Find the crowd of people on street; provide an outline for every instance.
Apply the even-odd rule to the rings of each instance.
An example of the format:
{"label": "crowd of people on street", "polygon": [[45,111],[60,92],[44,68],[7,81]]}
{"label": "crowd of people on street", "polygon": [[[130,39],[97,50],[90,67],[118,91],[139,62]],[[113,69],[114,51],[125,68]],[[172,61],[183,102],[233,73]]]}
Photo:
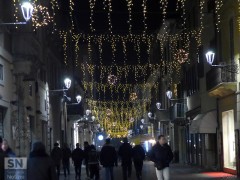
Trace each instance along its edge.
{"label": "crowd of people on street", "polygon": [[[75,171],[75,180],[81,180],[81,173],[82,165],[84,164],[86,168],[86,179],[91,179],[100,180],[100,170],[102,165],[105,171],[105,180],[114,180],[114,166],[118,166],[118,158],[122,159],[121,160],[122,174],[123,180],[131,179],[132,173],[132,164],[134,164],[137,179],[142,180],[142,174],[143,162],[145,158],[145,151],[141,145],[139,140],[135,140],[135,145],[133,148],[129,143],[127,138],[124,138],[122,143],[118,150],[111,143],[111,139],[107,139],[99,154],[96,150],[96,146],[91,145],[87,142],[84,142],[84,149],[82,150],[79,143],[76,144],[76,147],[72,152],[67,143],[64,143],[62,148],[59,147],[59,143],[55,143],[53,148],[49,156],[46,152],[45,145],[40,141],[33,143],[31,152],[29,154],[27,164],[27,180],[59,180],[60,176],[60,167],[62,166],[65,178],[70,175],[70,157],[72,160]],[[148,155],[150,160],[154,162],[157,178],[159,180],[169,180],[169,164],[173,158],[173,154],[171,149],[168,145],[164,136],[160,135],[156,144],[152,148]],[[11,149],[8,144],[7,140],[0,138],[0,179],[4,179],[4,157],[16,157],[15,153]]]}

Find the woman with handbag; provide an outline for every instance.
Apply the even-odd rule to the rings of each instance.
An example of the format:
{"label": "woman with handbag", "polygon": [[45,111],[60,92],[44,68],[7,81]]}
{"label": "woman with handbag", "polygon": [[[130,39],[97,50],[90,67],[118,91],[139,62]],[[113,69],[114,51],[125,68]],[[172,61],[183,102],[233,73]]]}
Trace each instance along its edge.
{"label": "woman with handbag", "polygon": [[158,142],[153,147],[151,151],[149,156],[151,161],[153,161],[155,165],[157,178],[159,180],[169,180],[169,163],[171,162],[173,158],[173,154],[171,149],[169,145],[166,143],[166,139],[164,135],[160,135],[158,138]]}

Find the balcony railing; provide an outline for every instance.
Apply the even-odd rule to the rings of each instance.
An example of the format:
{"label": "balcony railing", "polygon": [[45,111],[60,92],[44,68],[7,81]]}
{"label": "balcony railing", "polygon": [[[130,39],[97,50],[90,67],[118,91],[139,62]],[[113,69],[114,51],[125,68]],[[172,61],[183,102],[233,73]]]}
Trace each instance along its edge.
{"label": "balcony railing", "polygon": [[238,65],[229,65],[222,67],[216,67],[211,69],[206,75],[206,87],[208,91],[214,88],[220,84],[223,83],[233,82],[237,82],[237,76],[236,76],[238,69]]}
{"label": "balcony railing", "polygon": [[170,107],[170,119],[173,120],[180,119],[184,119],[186,116],[186,104],[184,103],[176,103],[175,105]]}

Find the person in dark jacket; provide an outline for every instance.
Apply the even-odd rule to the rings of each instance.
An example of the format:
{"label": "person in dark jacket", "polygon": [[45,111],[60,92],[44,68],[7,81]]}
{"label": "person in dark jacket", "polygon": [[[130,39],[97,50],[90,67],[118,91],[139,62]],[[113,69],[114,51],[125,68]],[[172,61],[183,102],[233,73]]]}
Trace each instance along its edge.
{"label": "person in dark jacket", "polygon": [[95,176],[95,180],[99,180],[99,156],[94,145],[89,146],[91,147],[91,149],[89,153],[88,154],[88,162],[90,173],[90,177],[92,180]]}
{"label": "person in dark jacket", "polygon": [[173,154],[171,149],[166,142],[164,135],[160,135],[158,138],[158,142],[153,147],[149,155],[150,156],[150,160],[154,162],[156,170],[156,172],[158,180],[169,180],[169,164],[172,160],[173,158]]}
{"label": "person in dark jacket", "polygon": [[88,158],[88,153],[90,152],[91,148],[88,142],[86,140],[84,143],[84,158],[85,162],[86,170],[87,179],[89,179],[89,173]]}
{"label": "person in dark jacket", "polygon": [[106,139],[106,143],[105,144],[102,148],[100,154],[100,161],[103,166],[105,169],[105,179],[107,180],[112,179],[110,180],[114,180],[113,171],[114,164],[116,167],[117,165],[117,153],[113,145],[110,144],[110,139]]}
{"label": "person in dark jacket", "polygon": [[71,152],[70,148],[69,148],[67,143],[64,143],[62,150],[62,162],[64,173],[65,179],[67,175],[66,170],[68,173],[69,176],[70,174],[70,162]]}
{"label": "person in dark jacket", "polygon": [[54,161],[57,172],[58,177],[59,179],[60,173],[60,166],[62,158],[62,152],[60,148],[58,143],[54,143],[54,147],[52,151],[51,152],[51,157],[53,160]]}
{"label": "person in dark jacket", "polygon": [[137,140],[135,141],[135,145],[133,149],[133,159],[136,172],[137,179],[140,180],[142,179],[142,173],[143,161],[145,158],[145,152],[143,148],[140,144],[140,142],[141,141]]}
{"label": "person in dark jacket", "polygon": [[57,180],[57,176],[54,162],[53,161],[46,152],[45,149],[45,147],[42,142],[35,142],[33,145],[32,150],[29,155],[27,163],[27,179],[30,180]]}
{"label": "person in dark jacket", "polygon": [[123,179],[126,180],[131,177],[132,165],[132,146],[128,143],[128,139],[126,138],[123,139],[123,143],[120,147],[118,153],[121,158],[122,164]]}
{"label": "person in dark jacket", "polygon": [[[1,148],[0,149],[0,179],[3,180],[4,178],[4,159],[6,156],[3,152]],[[0,148],[2,143],[2,138],[0,135]]]}
{"label": "person in dark jacket", "polygon": [[2,142],[1,148],[4,154],[5,154],[9,157],[16,157],[15,153],[14,153],[10,147],[9,148],[8,142],[5,138]]}
{"label": "person in dark jacket", "polygon": [[72,158],[75,168],[75,179],[81,178],[81,170],[82,162],[84,158],[84,152],[80,147],[79,143],[76,144],[76,149],[73,150],[72,154]]}

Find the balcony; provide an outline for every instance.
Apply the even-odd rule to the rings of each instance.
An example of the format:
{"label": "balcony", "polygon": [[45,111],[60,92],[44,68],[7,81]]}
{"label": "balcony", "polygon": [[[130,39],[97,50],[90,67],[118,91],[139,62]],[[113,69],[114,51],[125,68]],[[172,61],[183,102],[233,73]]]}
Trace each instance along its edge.
{"label": "balcony", "polygon": [[238,65],[231,65],[229,66],[221,67],[217,67],[213,68],[207,73],[206,78],[206,85],[207,91],[208,91],[210,96],[217,98],[221,98],[227,96],[236,92],[237,88],[237,78],[236,73],[238,70]]}
{"label": "balcony", "polygon": [[176,103],[176,104],[170,107],[170,119],[173,120],[184,120],[186,117],[186,108],[187,108],[185,103]]}

